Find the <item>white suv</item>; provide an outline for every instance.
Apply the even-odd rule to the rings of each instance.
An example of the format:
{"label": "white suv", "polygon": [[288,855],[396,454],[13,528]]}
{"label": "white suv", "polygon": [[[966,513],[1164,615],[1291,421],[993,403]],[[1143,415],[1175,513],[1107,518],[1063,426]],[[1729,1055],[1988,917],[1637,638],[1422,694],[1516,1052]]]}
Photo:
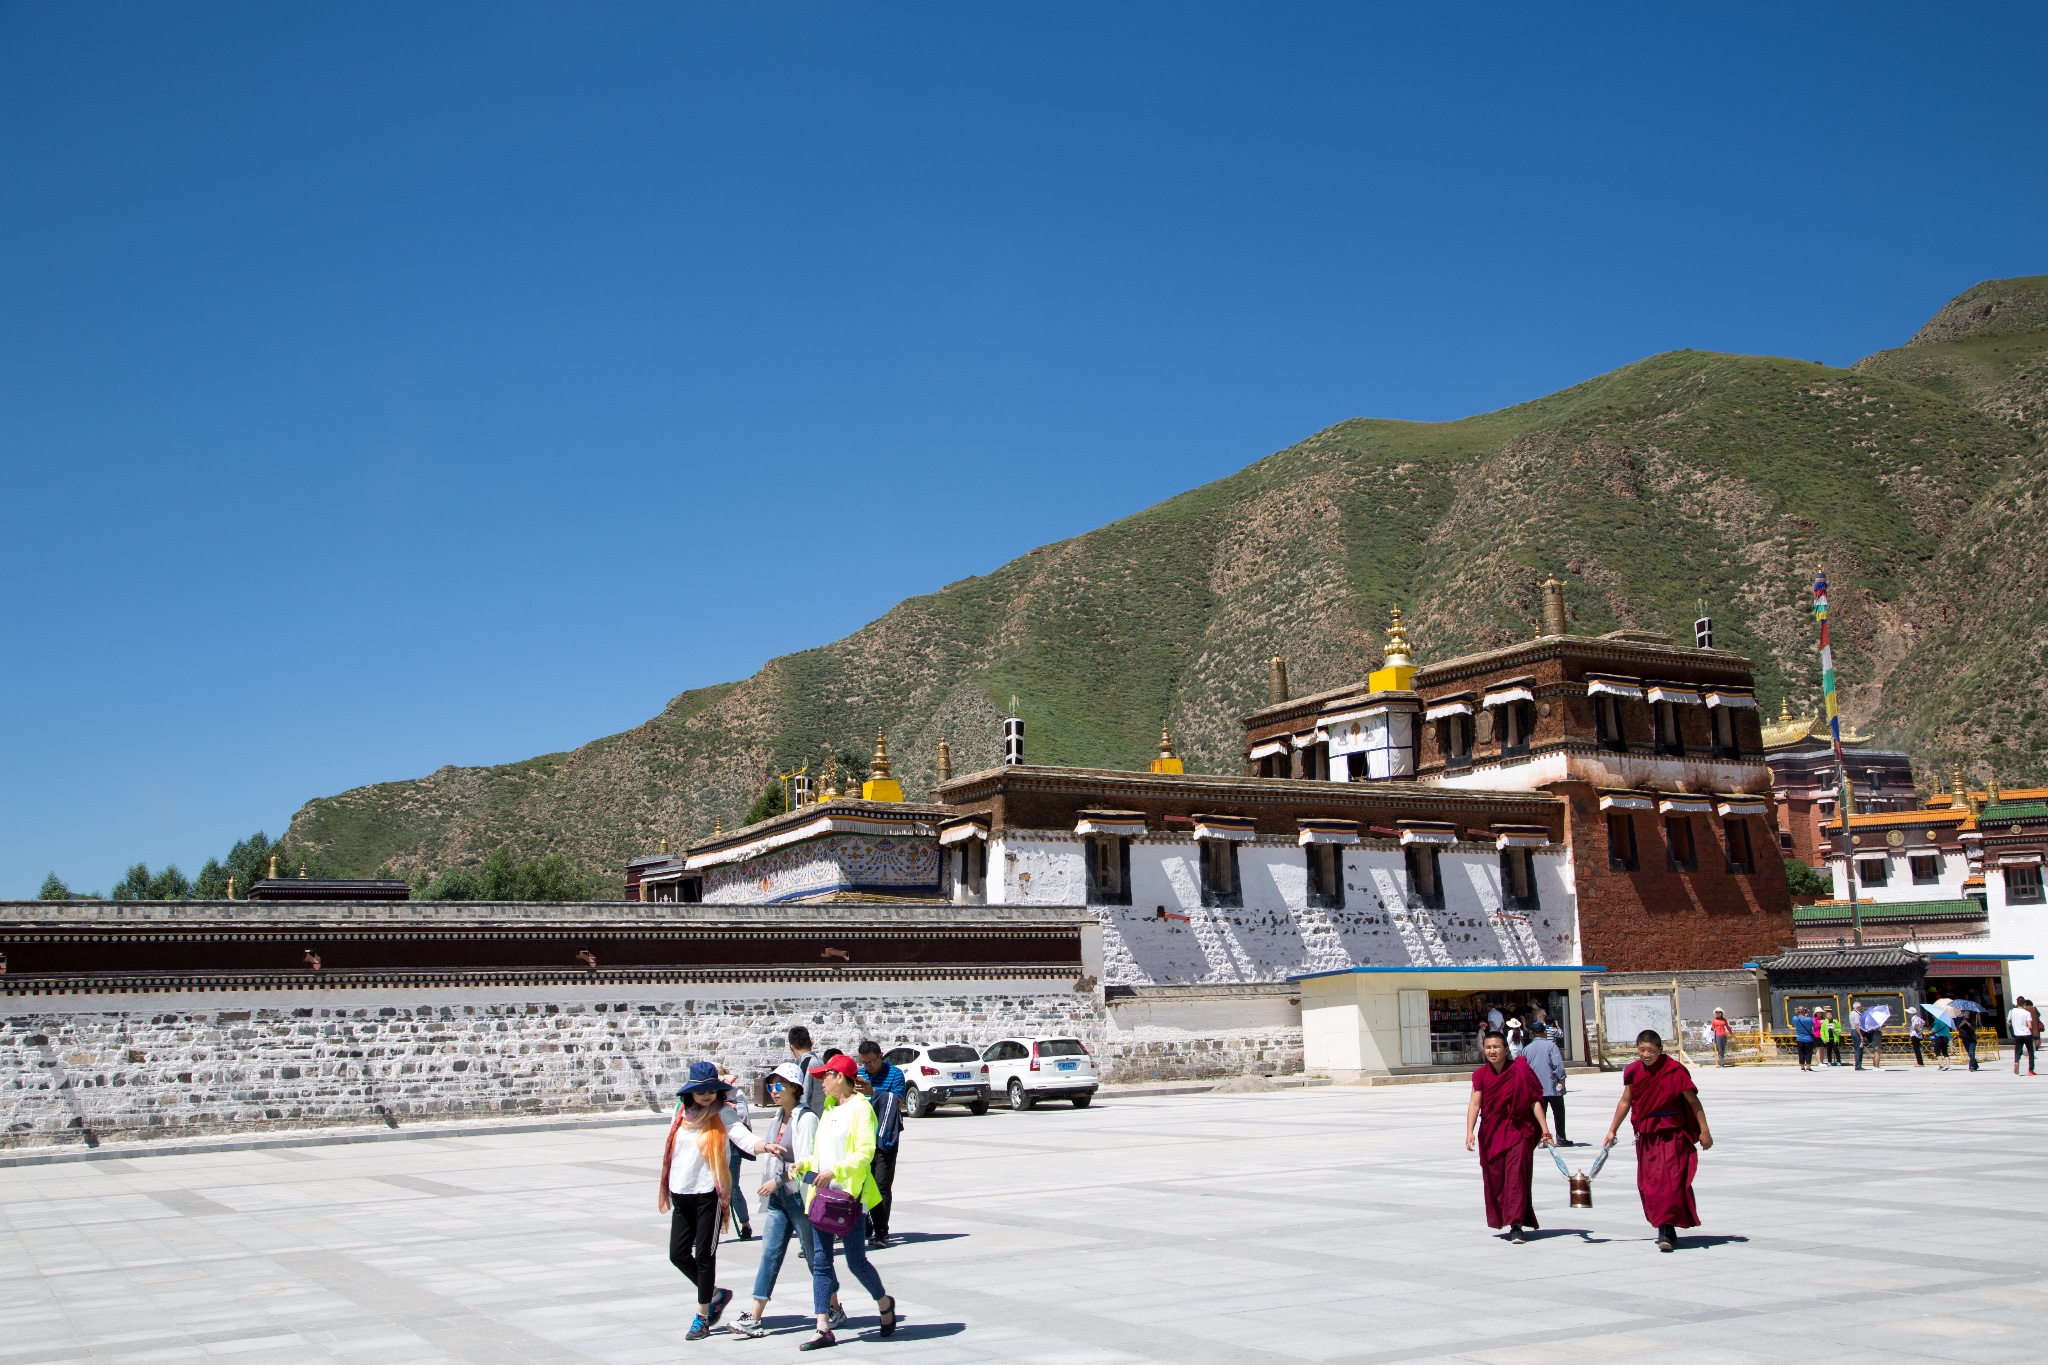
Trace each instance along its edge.
{"label": "white suv", "polygon": [[1088,1107],[1099,1084],[1092,1060],[1084,1045],[1075,1038],[1041,1038],[1037,1039],[1006,1039],[992,1044],[981,1053],[992,1091],[1006,1095],[1012,1110],[1028,1110],[1039,1099],[1068,1099],[1076,1109]]}
{"label": "white suv", "polygon": [[964,1103],[973,1114],[982,1115],[988,1112],[990,1095],[989,1070],[972,1047],[957,1044],[928,1047],[899,1047],[885,1053],[885,1060],[900,1067],[906,1080],[905,1109],[907,1117],[920,1118],[943,1103]]}

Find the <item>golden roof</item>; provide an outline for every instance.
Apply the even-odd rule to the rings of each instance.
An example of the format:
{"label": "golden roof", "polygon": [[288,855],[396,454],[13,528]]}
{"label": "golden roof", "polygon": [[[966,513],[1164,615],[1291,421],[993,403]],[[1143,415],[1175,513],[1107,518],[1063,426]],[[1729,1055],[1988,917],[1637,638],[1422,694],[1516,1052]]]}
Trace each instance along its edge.
{"label": "golden roof", "polygon": [[[1809,739],[1831,741],[1831,735],[1826,719],[1816,711],[1793,717],[1786,701],[1781,700],[1781,710],[1775,721],[1765,723],[1762,727],[1763,744],[1766,751],[1785,748]],[[1867,743],[1871,736],[1858,733],[1845,719],[1842,740],[1845,746]]]}

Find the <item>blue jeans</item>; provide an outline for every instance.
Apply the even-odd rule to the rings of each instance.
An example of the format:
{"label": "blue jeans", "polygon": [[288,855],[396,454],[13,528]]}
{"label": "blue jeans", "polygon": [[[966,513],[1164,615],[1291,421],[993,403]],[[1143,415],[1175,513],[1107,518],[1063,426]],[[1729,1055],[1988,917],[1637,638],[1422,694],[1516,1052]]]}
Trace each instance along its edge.
{"label": "blue jeans", "polygon": [[[840,1289],[833,1263],[834,1236],[814,1228],[811,1261],[813,1284],[814,1313],[828,1313],[832,1296]],[[881,1279],[868,1260],[866,1249],[866,1213],[864,1209],[844,1239],[845,1259],[851,1273],[877,1302],[887,1295]]]}
{"label": "blue jeans", "polygon": [[810,1264],[814,1255],[814,1230],[804,1212],[798,1195],[779,1191],[764,1200],[761,1256],[751,1297],[765,1302],[772,1296],[792,1233],[798,1239],[805,1264]]}

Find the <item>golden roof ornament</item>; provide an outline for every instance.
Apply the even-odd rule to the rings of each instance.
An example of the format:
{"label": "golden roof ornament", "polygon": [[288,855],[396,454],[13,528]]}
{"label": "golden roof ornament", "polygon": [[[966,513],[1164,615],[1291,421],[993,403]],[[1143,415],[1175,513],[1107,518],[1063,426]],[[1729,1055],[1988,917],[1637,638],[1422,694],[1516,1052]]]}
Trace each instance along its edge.
{"label": "golden roof ornament", "polygon": [[722,835],[722,817],[715,817],[714,824],[714,837]]}
{"label": "golden roof ornament", "polygon": [[1781,705],[1778,720],[1779,725],[1789,725],[1793,719],[1789,709],[1789,694],[1781,696]]}
{"label": "golden roof ornament", "polygon": [[227,882],[225,899],[234,900],[235,884],[235,879],[233,875],[230,875]]}
{"label": "golden roof ornament", "polygon": [[1151,763],[1151,771],[1155,773],[1181,773],[1185,772],[1183,762],[1176,754],[1167,725],[1162,724],[1161,737],[1158,746],[1158,757]]}
{"label": "golden roof ornament", "polygon": [[838,785],[838,767],[836,758],[828,758],[825,766],[820,801],[837,799],[841,795]]}
{"label": "golden roof ornament", "polygon": [[272,854],[269,860],[269,864],[268,877],[275,880],[278,876],[278,855]]}
{"label": "golden roof ornament", "polygon": [[1552,574],[1541,584],[1543,636],[1561,636],[1567,633],[1563,583]]}
{"label": "golden roof ornament", "polygon": [[1369,691],[1409,690],[1416,672],[1400,609],[1396,607],[1391,609],[1383,667],[1368,674]]}
{"label": "golden roof ornament", "polygon": [[875,749],[871,764],[871,776],[885,780],[891,776],[890,760],[886,747],[886,741],[883,731],[878,728]]}
{"label": "golden roof ornament", "polygon": [[669,843],[667,838],[664,836],[660,839],[658,853],[665,855],[669,853]]}
{"label": "golden roof ornament", "polygon": [[303,859],[297,875],[299,879],[307,879],[307,866]]}
{"label": "golden roof ornament", "polygon": [[937,742],[936,755],[936,767],[937,781],[942,783],[952,780],[952,761],[948,742],[942,738]]}
{"label": "golden roof ornament", "polygon": [[905,798],[901,785],[892,775],[884,732],[878,727],[875,751],[872,759],[869,779],[862,784],[861,795],[864,800],[886,802],[902,802]]}

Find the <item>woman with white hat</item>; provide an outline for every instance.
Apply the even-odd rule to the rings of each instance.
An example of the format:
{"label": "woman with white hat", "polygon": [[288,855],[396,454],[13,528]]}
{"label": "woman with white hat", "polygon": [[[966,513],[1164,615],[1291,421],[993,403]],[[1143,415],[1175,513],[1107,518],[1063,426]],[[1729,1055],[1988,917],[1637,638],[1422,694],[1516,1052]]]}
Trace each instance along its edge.
{"label": "woman with white hat", "polygon": [[[792,1235],[797,1238],[807,1270],[814,1254],[813,1229],[805,1213],[802,1186],[791,1176],[791,1163],[809,1159],[819,1118],[803,1105],[807,1082],[796,1061],[778,1065],[766,1080],[768,1092],[778,1111],[765,1130],[769,1151],[787,1153],[763,1158],[760,1189],[763,1219],[761,1257],[754,1282],[752,1312],[743,1312],[729,1329],[740,1336],[759,1337],[768,1334],[763,1319]],[[846,1319],[835,1292],[831,1300],[830,1324],[835,1328]]]}
{"label": "woman with white hat", "polygon": [[692,1062],[687,1082],[678,1090],[679,1104],[665,1140],[657,1205],[661,1212],[673,1212],[669,1259],[698,1289],[698,1311],[685,1339],[705,1339],[732,1298],[731,1291],[715,1286],[717,1242],[732,1196],[728,1143],[736,1143],[758,1156],[769,1147],[751,1131],[728,1101],[731,1087],[711,1061]]}

